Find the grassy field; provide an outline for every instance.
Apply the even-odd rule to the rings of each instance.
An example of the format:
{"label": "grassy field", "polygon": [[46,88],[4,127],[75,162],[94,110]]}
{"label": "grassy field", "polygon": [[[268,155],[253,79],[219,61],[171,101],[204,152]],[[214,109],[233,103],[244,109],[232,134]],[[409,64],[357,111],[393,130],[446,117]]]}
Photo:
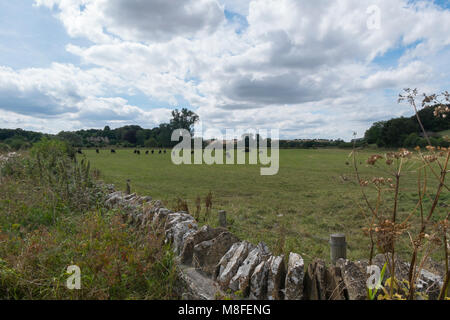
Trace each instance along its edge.
{"label": "grassy field", "polygon": [[[329,248],[328,241],[330,233],[341,232],[346,233],[348,245],[348,257],[352,259],[368,258],[369,241],[361,230],[366,224],[366,219],[361,209],[364,205],[351,163],[348,150],[330,149],[312,150],[280,150],[280,170],[276,176],[260,176],[260,165],[175,165],[171,163],[170,154],[138,155],[133,154],[133,150],[123,149],[112,155],[106,149],[97,155],[94,150],[85,150],[86,157],[90,160],[92,167],[99,169],[103,180],[123,190],[127,179],[131,180],[132,191],[163,200],[169,208],[176,208],[177,196],[187,201],[191,213],[196,212],[195,199],[201,196],[203,208],[205,196],[211,191],[213,195],[213,209],[210,217],[204,218],[205,209],[202,210],[202,216],[209,224],[217,225],[217,210],[226,210],[231,224],[230,229],[241,238],[254,242],[265,241],[274,252],[298,252],[309,262],[313,256],[329,260]],[[412,174],[402,181],[400,199],[400,216],[406,216],[410,209],[414,207],[417,200],[416,175]],[[382,176],[378,171],[365,165],[365,161],[373,151],[360,152],[358,160],[363,177]],[[448,210],[445,205],[450,199],[448,192],[443,195],[441,205],[438,212],[441,216]],[[407,251],[408,245],[405,241],[400,247],[400,253]],[[281,241],[281,234],[285,234],[285,241]],[[434,185],[436,180],[432,180],[429,185]]]}

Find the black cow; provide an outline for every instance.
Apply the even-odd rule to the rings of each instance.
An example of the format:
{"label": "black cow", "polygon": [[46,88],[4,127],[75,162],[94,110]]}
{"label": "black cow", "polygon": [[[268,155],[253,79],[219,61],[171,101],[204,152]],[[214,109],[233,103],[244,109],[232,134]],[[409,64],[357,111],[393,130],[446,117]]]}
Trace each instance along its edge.
{"label": "black cow", "polygon": [[159,150],[159,154],[163,153],[161,152],[163,151]]}
{"label": "black cow", "polygon": [[111,153],[115,153],[117,152],[113,149],[111,149]]}
{"label": "black cow", "polygon": [[82,150],[80,149],[78,149],[77,152],[79,154],[83,154]]}
{"label": "black cow", "polygon": [[147,156],[149,153],[148,149],[145,153]]}
{"label": "black cow", "polygon": [[164,154],[166,154],[166,150],[164,150]]}
{"label": "black cow", "polygon": [[151,153],[154,154],[154,152],[156,151],[152,150]]}
{"label": "black cow", "polygon": [[96,153],[99,154],[100,153],[99,149],[96,149]]}

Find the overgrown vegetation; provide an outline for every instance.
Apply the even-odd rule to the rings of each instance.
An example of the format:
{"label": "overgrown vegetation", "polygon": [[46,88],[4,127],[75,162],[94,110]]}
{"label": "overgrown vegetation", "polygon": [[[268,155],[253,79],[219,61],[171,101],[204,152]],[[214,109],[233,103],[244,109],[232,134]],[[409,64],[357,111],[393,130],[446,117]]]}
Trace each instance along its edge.
{"label": "overgrown vegetation", "polygon": [[[77,158],[69,145],[61,141],[45,139],[35,145],[29,153],[3,155],[0,166],[0,299],[176,299],[173,289],[176,278],[176,273],[172,252],[158,235],[142,232],[125,223],[126,214],[118,209],[110,210],[104,207],[104,198],[107,190],[94,181],[87,160]],[[81,290],[70,290],[66,287],[67,269],[72,264],[81,268]]]}
{"label": "overgrown vegetation", "polygon": [[[373,154],[367,159],[367,164],[378,169],[379,174],[370,178],[361,176],[356,158],[357,148],[353,152],[353,163],[356,175],[366,205],[362,211],[368,220],[368,226],[365,230],[370,240],[369,266],[377,250],[385,256],[391,276],[384,285],[389,289],[383,288],[384,292],[383,299],[413,299],[417,297],[416,284],[426,261],[435,251],[442,251],[441,255],[445,268],[444,284],[439,295],[439,299],[445,299],[448,295],[448,288],[450,276],[449,259],[450,246],[448,233],[450,225],[449,221],[450,215],[447,203],[441,203],[450,190],[446,182],[446,178],[449,171],[450,149],[443,147],[434,147],[418,110],[419,97],[417,89],[405,89],[404,93],[400,95],[399,102],[407,102],[414,108],[417,123],[421,130],[427,144],[425,151],[417,145],[414,152],[402,149],[396,152],[388,152],[384,154]],[[424,95],[420,102],[425,114],[431,112],[436,119],[445,119],[449,112],[448,105],[450,98],[448,91],[440,94]],[[397,279],[395,273],[397,262],[396,254],[401,238],[409,242],[409,252],[405,255],[410,259],[408,279]],[[401,186],[407,176],[414,176],[417,182],[416,188],[415,205],[406,215],[400,213],[404,207]],[[374,191],[376,201],[369,200],[368,193]]]}

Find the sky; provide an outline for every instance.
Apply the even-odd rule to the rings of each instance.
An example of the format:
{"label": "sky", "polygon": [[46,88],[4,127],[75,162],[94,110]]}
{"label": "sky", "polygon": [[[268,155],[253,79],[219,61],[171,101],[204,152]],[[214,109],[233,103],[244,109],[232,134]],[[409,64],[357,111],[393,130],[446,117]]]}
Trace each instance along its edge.
{"label": "sky", "polygon": [[186,107],[199,114],[204,129],[279,129],[281,138],[304,138],[351,139],[354,131],[361,137],[373,122],[400,116],[410,116],[414,113],[408,105],[397,104],[397,97],[403,88],[417,88],[422,92],[431,93],[450,89],[450,0],[409,1],[401,0],[177,0],[0,0],[0,128],[20,128],[50,133],[108,126],[113,128],[131,124],[151,128],[169,120],[173,109]]}

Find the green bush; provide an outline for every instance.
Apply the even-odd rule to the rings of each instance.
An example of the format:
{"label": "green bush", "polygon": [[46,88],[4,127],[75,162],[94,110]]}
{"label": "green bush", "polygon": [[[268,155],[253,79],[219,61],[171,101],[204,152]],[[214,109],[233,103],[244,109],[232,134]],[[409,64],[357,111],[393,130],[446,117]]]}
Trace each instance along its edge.
{"label": "green bush", "polygon": [[11,151],[11,147],[8,145],[4,143],[0,143],[0,153],[9,152]]}
{"label": "green bush", "polygon": [[43,160],[49,160],[53,165],[57,158],[62,158],[67,157],[74,158],[75,154],[75,150],[67,142],[55,139],[44,138],[38,142],[34,144],[31,150],[32,157],[38,157]]}
{"label": "green bush", "polygon": [[3,142],[8,145],[11,149],[16,151],[21,150],[27,149],[31,147],[31,144],[27,141],[26,141],[21,137],[15,137],[13,138],[7,139]]}

